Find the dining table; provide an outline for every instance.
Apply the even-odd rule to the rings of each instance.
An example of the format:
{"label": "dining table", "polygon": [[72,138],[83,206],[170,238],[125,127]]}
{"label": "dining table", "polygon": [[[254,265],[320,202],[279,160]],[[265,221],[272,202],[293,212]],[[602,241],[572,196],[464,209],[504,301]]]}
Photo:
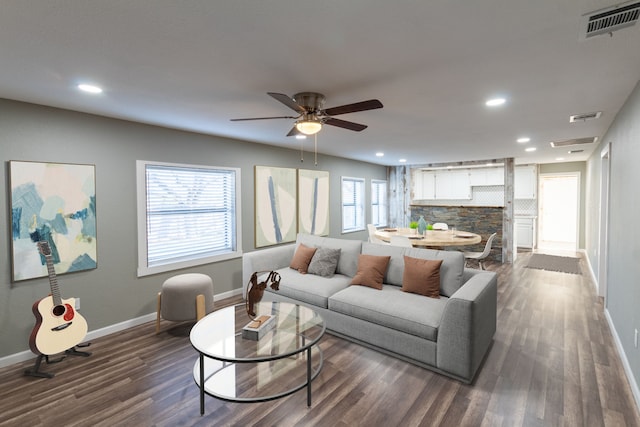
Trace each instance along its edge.
{"label": "dining table", "polygon": [[414,247],[421,247],[436,248],[454,246],[459,246],[472,245],[480,243],[482,239],[480,235],[475,233],[459,230],[426,230],[423,235],[416,233],[415,229],[403,228],[384,228],[376,231],[375,236],[386,242],[390,242],[391,236],[396,235],[404,236],[408,237]]}

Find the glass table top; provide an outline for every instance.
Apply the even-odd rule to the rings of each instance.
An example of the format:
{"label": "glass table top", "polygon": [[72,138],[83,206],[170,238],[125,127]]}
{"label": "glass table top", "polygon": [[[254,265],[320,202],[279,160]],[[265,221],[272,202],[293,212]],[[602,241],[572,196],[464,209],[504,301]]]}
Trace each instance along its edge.
{"label": "glass table top", "polygon": [[242,328],[251,322],[251,318],[247,315],[244,303],[212,312],[197,322],[190,332],[190,340],[195,349],[207,356],[218,360],[230,362],[255,362],[272,360],[299,353],[312,346],[318,342],[325,332],[325,324],[323,319],[314,311],[306,307],[288,303],[272,302],[260,302],[255,307],[256,316],[269,315],[275,316],[273,327],[257,341],[247,339],[242,337]]}

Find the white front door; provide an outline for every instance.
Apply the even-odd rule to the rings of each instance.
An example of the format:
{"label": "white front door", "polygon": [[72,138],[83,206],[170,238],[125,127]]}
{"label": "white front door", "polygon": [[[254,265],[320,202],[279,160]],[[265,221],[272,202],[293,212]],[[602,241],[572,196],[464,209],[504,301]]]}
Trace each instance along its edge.
{"label": "white front door", "polygon": [[579,216],[579,172],[574,172],[557,174],[540,174],[539,215],[539,249],[552,249],[573,251],[577,250]]}

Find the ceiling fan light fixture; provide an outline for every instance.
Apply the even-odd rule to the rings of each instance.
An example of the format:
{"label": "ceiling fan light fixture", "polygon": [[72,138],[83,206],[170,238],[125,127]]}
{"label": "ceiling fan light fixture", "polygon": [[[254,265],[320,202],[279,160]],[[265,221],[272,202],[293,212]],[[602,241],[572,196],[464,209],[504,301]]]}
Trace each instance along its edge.
{"label": "ceiling fan light fixture", "polygon": [[322,126],[321,122],[317,120],[307,119],[296,122],[296,129],[303,134],[308,135],[313,135],[317,133],[321,130]]}

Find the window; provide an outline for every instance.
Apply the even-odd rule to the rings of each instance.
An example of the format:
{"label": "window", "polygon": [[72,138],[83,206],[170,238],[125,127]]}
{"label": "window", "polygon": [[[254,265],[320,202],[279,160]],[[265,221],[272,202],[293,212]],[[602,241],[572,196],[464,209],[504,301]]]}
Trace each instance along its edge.
{"label": "window", "polygon": [[182,165],[142,161],[137,161],[138,218],[138,276],[146,275],[224,260],[241,256],[240,207],[240,170],[234,168]]}
{"label": "window", "polygon": [[371,220],[374,225],[378,227],[387,225],[387,181],[379,180],[371,180]]}
{"label": "window", "polygon": [[342,177],[342,232],[351,232],[364,230],[365,215],[364,214],[364,179],[356,178]]}

